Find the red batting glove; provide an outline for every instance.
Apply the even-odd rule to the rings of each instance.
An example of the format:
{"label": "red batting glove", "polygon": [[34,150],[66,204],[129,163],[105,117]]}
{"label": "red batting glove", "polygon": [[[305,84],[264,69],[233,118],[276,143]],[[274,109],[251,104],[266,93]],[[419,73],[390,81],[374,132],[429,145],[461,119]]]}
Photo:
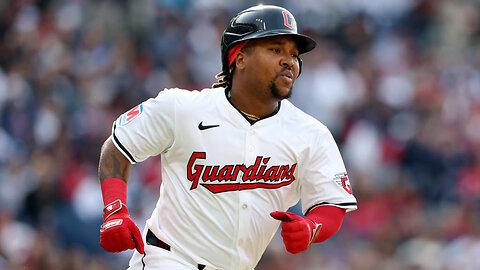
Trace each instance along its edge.
{"label": "red batting glove", "polygon": [[282,230],[281,234],[287,251],[293,254],[296,254],[306,250],[311,242],[314,240],[320,231],[322,224],[315,223],[315,222],[307,218],[304,218],[293,213],[287,212],[281,212],[278,211],[270,213],[270,214],[274,219],[282,221]]}
{"label": "red batting glove", "polygon": [[104,210],[103,219],[104,222],[100,228],[100,244],[107,252],[121,252],[130,249],[137,249],[138,253],[144,254],[144,245],[140,231],[129,215],[126,205],[123,201],[126,201],[126,184],[122,179],[109,178],[111,179],[106,179],[101,183],[104,202],[111,200],[113,194],[122,198],[113,201],[105,206]]}

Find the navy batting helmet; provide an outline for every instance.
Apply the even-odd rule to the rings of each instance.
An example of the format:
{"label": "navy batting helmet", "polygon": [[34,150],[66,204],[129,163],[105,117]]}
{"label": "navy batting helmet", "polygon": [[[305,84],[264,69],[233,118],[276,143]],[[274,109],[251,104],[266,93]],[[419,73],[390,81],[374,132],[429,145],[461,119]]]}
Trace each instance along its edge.
{"label": "navy batting helmet", "polygon": [[228,72],[229,68],[227,57],[228,52],[232,47],[241,42],[247,40],[280,35],[290,35],[294,37],[300,54],[307,52],[315,48],[316,44],[314,40],[306,35],[298,34],[296,22],[292,14],[286,9],[281,7],[270,5],[259,5],[247,9],[237,14],[230,22],[226,28],[222,36],[221,48],[222,66],[223,71]]}

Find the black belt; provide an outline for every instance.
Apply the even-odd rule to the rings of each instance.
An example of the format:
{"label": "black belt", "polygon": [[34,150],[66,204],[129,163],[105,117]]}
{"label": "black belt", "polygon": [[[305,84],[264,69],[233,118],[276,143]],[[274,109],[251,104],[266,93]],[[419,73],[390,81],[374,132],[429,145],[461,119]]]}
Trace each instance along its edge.
{"label": "black belt", "polygon": [[[146,242],[151,245],[170,251],[171,249],[170,245],[169,245],[156,237],[154,233],[149,230],[148,231],[146,237]],[[201,270],[205,269],[206,265],[198,264],[198,269]]]}

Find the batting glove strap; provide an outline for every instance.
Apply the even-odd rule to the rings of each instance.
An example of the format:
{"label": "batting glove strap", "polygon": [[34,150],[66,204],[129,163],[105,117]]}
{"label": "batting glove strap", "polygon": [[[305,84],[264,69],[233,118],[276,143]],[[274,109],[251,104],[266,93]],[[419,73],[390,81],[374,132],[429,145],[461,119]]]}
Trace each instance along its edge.
{"label": "batting glove strap", "polygon": [[305,218],[306,223],[308,227],[309,235],[309,245],[317,238],[321,230],[322,226],[323,225],[307,218]]}
{"label": "batting glove strap", "polygon": [[128,216],[128,211],[126,205],[119,199],[118,199],[114,201],[105,206],[103,210],[103,220],[105,223],[108,219],[108,218],[117,213],[120,214],[124,214],[120,216]]}

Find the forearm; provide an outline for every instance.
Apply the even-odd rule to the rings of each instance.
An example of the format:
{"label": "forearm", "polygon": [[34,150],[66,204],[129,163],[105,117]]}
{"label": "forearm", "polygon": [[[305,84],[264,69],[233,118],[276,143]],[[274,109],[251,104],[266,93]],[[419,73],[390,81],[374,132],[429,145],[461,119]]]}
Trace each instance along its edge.
{"label": "forearm", "polygon": [[131,164],[116,147],[113,143],[110,136],[102,146],[98,170],[98,174],[100,183],[109,178],[116,178],[124,180],[126,182],[128,182],[128,178],[130,174]]}
{"label": "forearm", "polygon": [[116,147],[113,143],[110,136],[105,142],[101,150],[98,172],[101,185],[102,194],[104,205],[106,205],[116,200],[120,199],[124,205],[126,204],[127,190],[127,184],[130,171],[132,165],[131,164]]}
{"label": "forearm", "polygon": [[138,252],[144,254],[144,245],[140,231],[129,215],[126,204],[127,196],[127,183],[131,168],[131,164],[115,146],[109,136],[102,147],[100,157],[98,172],[104,204],[103,223],[100,230],[100,244],[106,251],[113,252],[120,252],[129,249],[136,248]]}

